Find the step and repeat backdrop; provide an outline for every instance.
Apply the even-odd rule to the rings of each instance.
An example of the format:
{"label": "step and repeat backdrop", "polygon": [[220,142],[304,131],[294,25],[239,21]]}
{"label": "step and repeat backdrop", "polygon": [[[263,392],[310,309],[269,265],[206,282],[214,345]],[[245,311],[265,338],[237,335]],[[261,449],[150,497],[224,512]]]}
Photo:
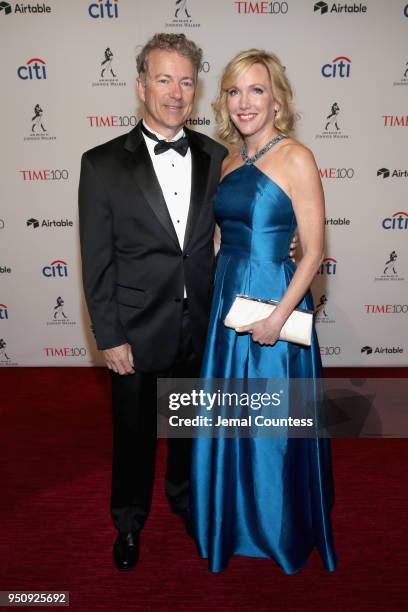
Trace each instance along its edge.
{"label": "step and repeat backdrop", "polygon": [[1,124],[0,297],[0,366],[88,366],[102,363],[95,346],[82,294],[78,237],[77,196],[81,152],[132,129],[141,113],[135,93],[135,55],[148,38],[157,31],[184,32],[204,49],[196,107],[188,126],[217,137],[211,105],[223,66],[236,52],[255,46],[275,52],[281,59],[294,88],[296,105],[300,115],[297,137],[314,151],[325,191],[327,240],[325,259],[313,285],[317,323],[323,361],[326,366],[407,366],[408,345],[408,195],[408,5],[406,0],[367,0],[363,2],[315,2],[308,0],[261,2],[218,0],[63,0],[31,2],[0,1],[0,39],[2,63]]}

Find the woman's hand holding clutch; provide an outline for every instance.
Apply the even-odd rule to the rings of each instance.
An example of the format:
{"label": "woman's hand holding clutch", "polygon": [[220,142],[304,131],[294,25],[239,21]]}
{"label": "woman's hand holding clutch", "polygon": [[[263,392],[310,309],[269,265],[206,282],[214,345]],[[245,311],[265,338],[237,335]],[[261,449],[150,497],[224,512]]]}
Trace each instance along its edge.
{"label": "woman's hand holding clutch", "polygon": [[236,329],[237,333],[250,333],[252,336],[252,340],[262,345],[274,345],[279,340],[279,336],[284,323],[281,319],[278,313],[273,312],[270,316],[266,318],[245,326],[242,326]]}

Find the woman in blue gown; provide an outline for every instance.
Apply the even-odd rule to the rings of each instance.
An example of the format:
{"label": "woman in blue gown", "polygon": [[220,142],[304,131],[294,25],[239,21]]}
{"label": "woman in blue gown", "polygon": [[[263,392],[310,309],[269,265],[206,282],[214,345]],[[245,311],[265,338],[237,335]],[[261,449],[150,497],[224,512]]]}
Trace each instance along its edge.
{"label": "woman in blue gown", "polygon": [[[221,246],[218,255],[212,308],[201,378],[276,379],[307,379],[317,386],[322,374],[319,346],[314,328],[310,348],[278,340],[281,328],[295,307],[313,309],[310,285],[321,263],[324,246],[324,198],[318,170],[311,151],[290,137],[295,119],[291,88],[282,65],[276,56],[252,48],[236,56],[227,66],[222,77],[219,95],[214,105],[220,136],[232,144],[241,143],[242,149],[228,156],[224,162],[221,181],[214,202],[214,211],[221,234]],[[326,570],[333,571],[336,566],[330,519],[334,498],[329,440],[317,436],[308,438],[274,437],[199,437],[193,441],[191,485],[191,506],[193,523],[200,555],[208,559],[210,571],[217,572],[225,569],[232,555],[273,558],[288,575],[301,569],[313,549],[317,547]],[[270,317],[237,330],[226,328],[224,321],[237,293],[280,302]],[[302,260],[295,266],[288,256],[292,235],[297,227],[302,249]]]}

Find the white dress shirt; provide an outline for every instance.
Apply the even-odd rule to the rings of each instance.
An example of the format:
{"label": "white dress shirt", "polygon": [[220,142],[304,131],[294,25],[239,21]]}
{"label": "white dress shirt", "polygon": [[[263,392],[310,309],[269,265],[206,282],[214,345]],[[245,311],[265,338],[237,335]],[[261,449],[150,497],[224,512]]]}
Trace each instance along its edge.
{"label": "white dress shirt", "polygon": [[[157,143],[142,132],[153,164],[154,170],[162,191],[181,249],[183,248],[185,234],[191,194],[191,178],[192,170],[191,151],[189,149],[184,157],[176,151],[172,149],[160,154],[156,155],[153,149]],[[153,130],[143,121],[146,128],[161,140],[167,140],[164,136]],[[172,140],[177,140],[185,135],[182,128]],[[186,291],[184,288],[184,297],[186,297]]]}
{"label": "white dress shirt", "polygon": [[[176,151],[172,149],[158,155],[154,154],[154,148],[157,143],[142,132],[151,158],[156,175],[163,193],[164,198],[181,247],[182,249],[185,235],[191,192],[191,153],[189,149],[184,157]],[[161,140],[167,140],[165,137],[151,129],[145,122],[143,122],[146,128],[154,134]],[[185,134],[183,129],[171,140],[177,140]]]}

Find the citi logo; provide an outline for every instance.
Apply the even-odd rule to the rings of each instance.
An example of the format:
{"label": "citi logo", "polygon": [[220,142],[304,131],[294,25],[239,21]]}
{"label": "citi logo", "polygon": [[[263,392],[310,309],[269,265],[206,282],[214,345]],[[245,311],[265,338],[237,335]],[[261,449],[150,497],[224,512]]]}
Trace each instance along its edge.
{"label": "citi logo", "polygon": [[384,179],[388,178],[391,176],[393,178],[403,178],[408,177],[408,170],[400,170],[396,169],[394,170],[390,170],[386,168],[380,168],[377,172],[377,177],[380,176]]}
{"label": "citi logo", "polygon": [[119,18],[119,13],[118,0],[113,0],[113,2],[110,0],[99,0],[88,5],[88,12],[90,17],[95,19],[104,18]]}
{"label": "citi logo", "polygon": [[384,121],[383,126],[386,127],[408,127],[408,115],[383,115],[382,117]]}
{"label": "citi logo", "polygon": [[331,63],[324,64],[321,70],[321,74],[326,78],[349,78],[351,70],[351,61],[348,57],[344,56],[339,56],[334,58]]}
{"label": "citi logo", "polygon": [[314,4],[314,12],[318,11],[322,14],[331,13],[367,13],[367,6],[360,3],[358,4],[347,4],[333,3],[331,6],[329,12],[329,5],[325,2],[321,1]]}
{"label": "citi logo", "polygon": [[408,230],[408,213],[401,211],[395,213],[390,217],[385,218],[382,222],[382,227],[387,230]]}
{"label": "citi logo", "polygon": [[2,304],[0,304],[0,320],[3,320],[8,319],[8,308],[6,305]]}
{"label": "citi logo", "polygon": [[53,260],[50,265],[42,267],[42,274],[47,278],[63,278],[68,276],[68,266],[66,262],[62,260]]}
{"label": "citi logo", "polygon": [[333,258],[325,258],[322,263],[318,272],[319,275],[335,275],[336,273],[337,263],[339,262]]}
{"label": "citi logo", "polygon": [[32,58],[27,61],[25,65],[20,66],[17,70],[18,77],[22,80],[44,80],[47,78],[46,69],[46,62],[39,58]]}
{"label": "citi logo", "polygon": [[0,13],[5,13],[3,14],[8,15],[12,13],[12,9],[10,4],[7,2],[0,2]]}

